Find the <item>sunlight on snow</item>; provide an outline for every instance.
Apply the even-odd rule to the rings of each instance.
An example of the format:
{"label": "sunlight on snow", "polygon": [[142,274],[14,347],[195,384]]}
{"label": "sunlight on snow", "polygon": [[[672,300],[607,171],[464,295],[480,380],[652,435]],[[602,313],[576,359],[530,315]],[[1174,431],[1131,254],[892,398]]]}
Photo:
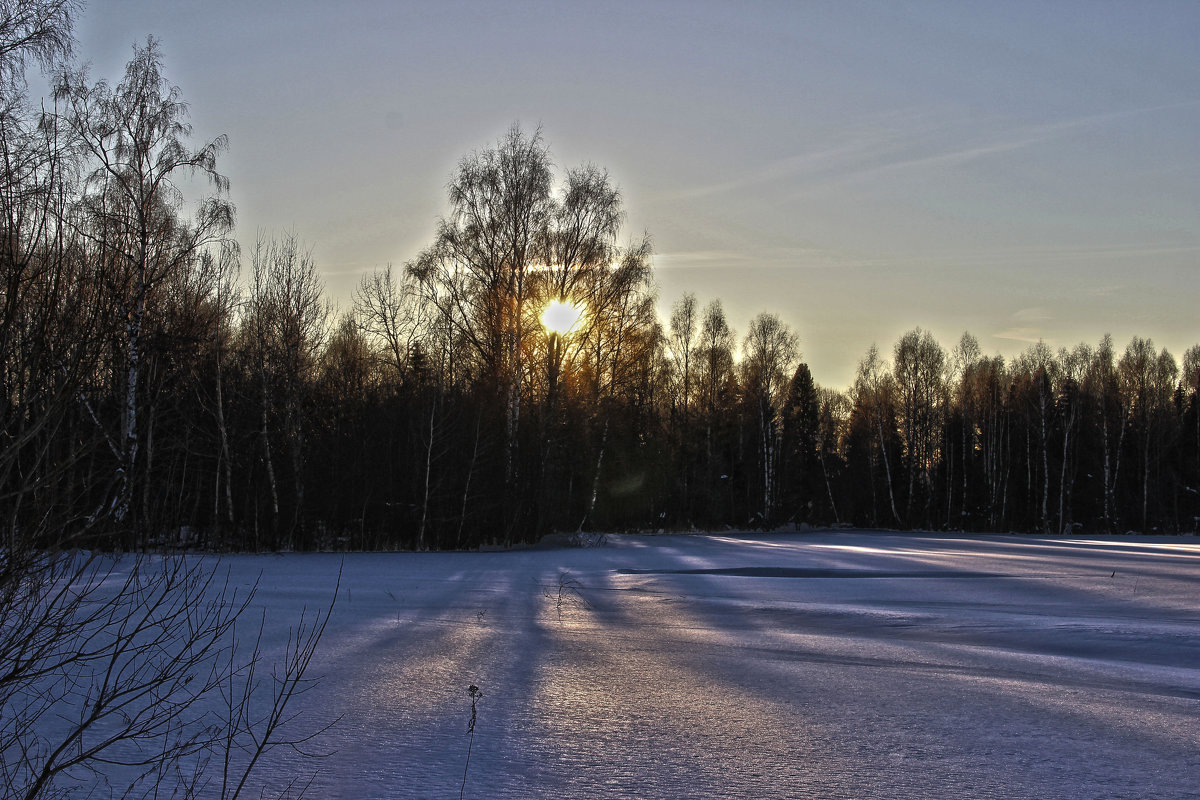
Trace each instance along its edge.
{"label": "sunlight on snow", "polygon": [[1192,543],[1188,544],[1162,543],[1149,543],[1142,541],[1118,541],[1086,540],[1082,539],[1072,540],[1065,539],[1059,541],[1063,544],[1083,545],[1091,547],[1103,547],[1141,549],[1159,551],[1166,551],[1162,555],[1192,556],[1200,556],[1200,544]]}
{"label": "sunlight on snow", "polygon": [[[854,531],[735,536],[609,536],[604,547],[482,553],[291,555],[264,564],[257,556],[231,556],[235,576],[261,575],[259,601],[276,613],[294,613],[314,599],[294,587],[342,579],[343,592],[313,671],[322,680],[300,703],[316,721],[339,720],[313,747],[338,756],[314,764],[282,748],[265,762],[260,779],[269,785],[316,771],[310,793],[329,798],[445,797],[463,784],[470,685],[483,690],[465,796],[505,799],[619,797],[855,797],[867,800],[920,800],[927,797],[1101,797],[1120,787],[1126,796],[1195,797],[1189,770],[1200,736],[1196,719],[1196,565],[1177,551],[1070,545],[1057,538],[917,536]],[[759,563],[810,574],[828,566],[825,580],[753,580],[737,572]],[[947,566],[946,581],[888,579],[912,571],[914,560]],[[1128,544],[1175,545],[1176,539]],[[701,567],[715,574],[680,574]]]}

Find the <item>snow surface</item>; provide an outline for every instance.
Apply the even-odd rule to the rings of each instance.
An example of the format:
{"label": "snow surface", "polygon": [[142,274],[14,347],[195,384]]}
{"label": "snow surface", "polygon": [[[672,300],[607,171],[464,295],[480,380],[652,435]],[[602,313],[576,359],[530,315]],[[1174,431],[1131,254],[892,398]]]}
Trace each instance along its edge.
{"label": "snow surface", "polygon": [[[464,795],[468,798],[1196,798],[1200,792],[1200,542],[1192,537],[1077,539],[858,532],[612,537],[600,548],[471,553],[346,555],[336,609],[312,671],[324,678],[304,699],[303,725],[337,724],[308,748],[330,754],[314,761],[276,750],[257,776],[267,786],[316,771],[308,796],[334,798],[458,798],[467,760],[471,683],[482,690]],[[276,646],[286,637],[286,621],[331,599],[342,556],[298,554],[223,558],[239,582],[260,578],[257,599],[268,611]]]}

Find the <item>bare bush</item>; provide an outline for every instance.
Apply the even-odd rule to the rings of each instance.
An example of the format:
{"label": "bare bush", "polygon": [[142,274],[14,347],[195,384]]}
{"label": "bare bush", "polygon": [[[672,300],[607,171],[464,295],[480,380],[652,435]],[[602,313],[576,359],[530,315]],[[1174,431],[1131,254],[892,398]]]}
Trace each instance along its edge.
{"label": "bare bush", "polygon": [[[289,634],[283,657],[267,673],[262,637],[264,619],[249,627],[245,619],[255,588],[238,589],[213,561],[198,558],[142,556],[119,559],[84,554],[8,553],[0,567],[0,793],[9,798],[57,798],[102,791],[116,797],[239,797],[264,756],[278,746],[299,746],[313,737],[294,733],[292,701],[312,686],[306,674],[332,608],[302,618]],[[298,787],[281,787],[281,796]]]}

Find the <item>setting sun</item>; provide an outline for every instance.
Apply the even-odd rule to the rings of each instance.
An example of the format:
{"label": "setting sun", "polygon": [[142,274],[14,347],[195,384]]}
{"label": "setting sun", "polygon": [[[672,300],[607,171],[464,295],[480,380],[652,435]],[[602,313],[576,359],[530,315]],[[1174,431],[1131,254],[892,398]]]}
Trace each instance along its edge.
{"label": "setting sun", "polygon": [[550,331],[561,335],[565,335],[571,332],[582,318],[584,312],[582,308],[563,301],[556,300],[549,303],[543,312],[540,319],[543,326]]}

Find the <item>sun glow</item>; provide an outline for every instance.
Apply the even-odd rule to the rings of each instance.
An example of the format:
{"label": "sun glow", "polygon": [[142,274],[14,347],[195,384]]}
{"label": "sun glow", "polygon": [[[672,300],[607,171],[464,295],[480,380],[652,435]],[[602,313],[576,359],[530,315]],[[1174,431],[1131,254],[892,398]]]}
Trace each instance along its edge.
{"label": "sun glow", "polygon": [[583,309],[568,302],[555,300],[548,304],[541,316],[541,323],[549,331],[565,336],[576,327],[583,317]]}

